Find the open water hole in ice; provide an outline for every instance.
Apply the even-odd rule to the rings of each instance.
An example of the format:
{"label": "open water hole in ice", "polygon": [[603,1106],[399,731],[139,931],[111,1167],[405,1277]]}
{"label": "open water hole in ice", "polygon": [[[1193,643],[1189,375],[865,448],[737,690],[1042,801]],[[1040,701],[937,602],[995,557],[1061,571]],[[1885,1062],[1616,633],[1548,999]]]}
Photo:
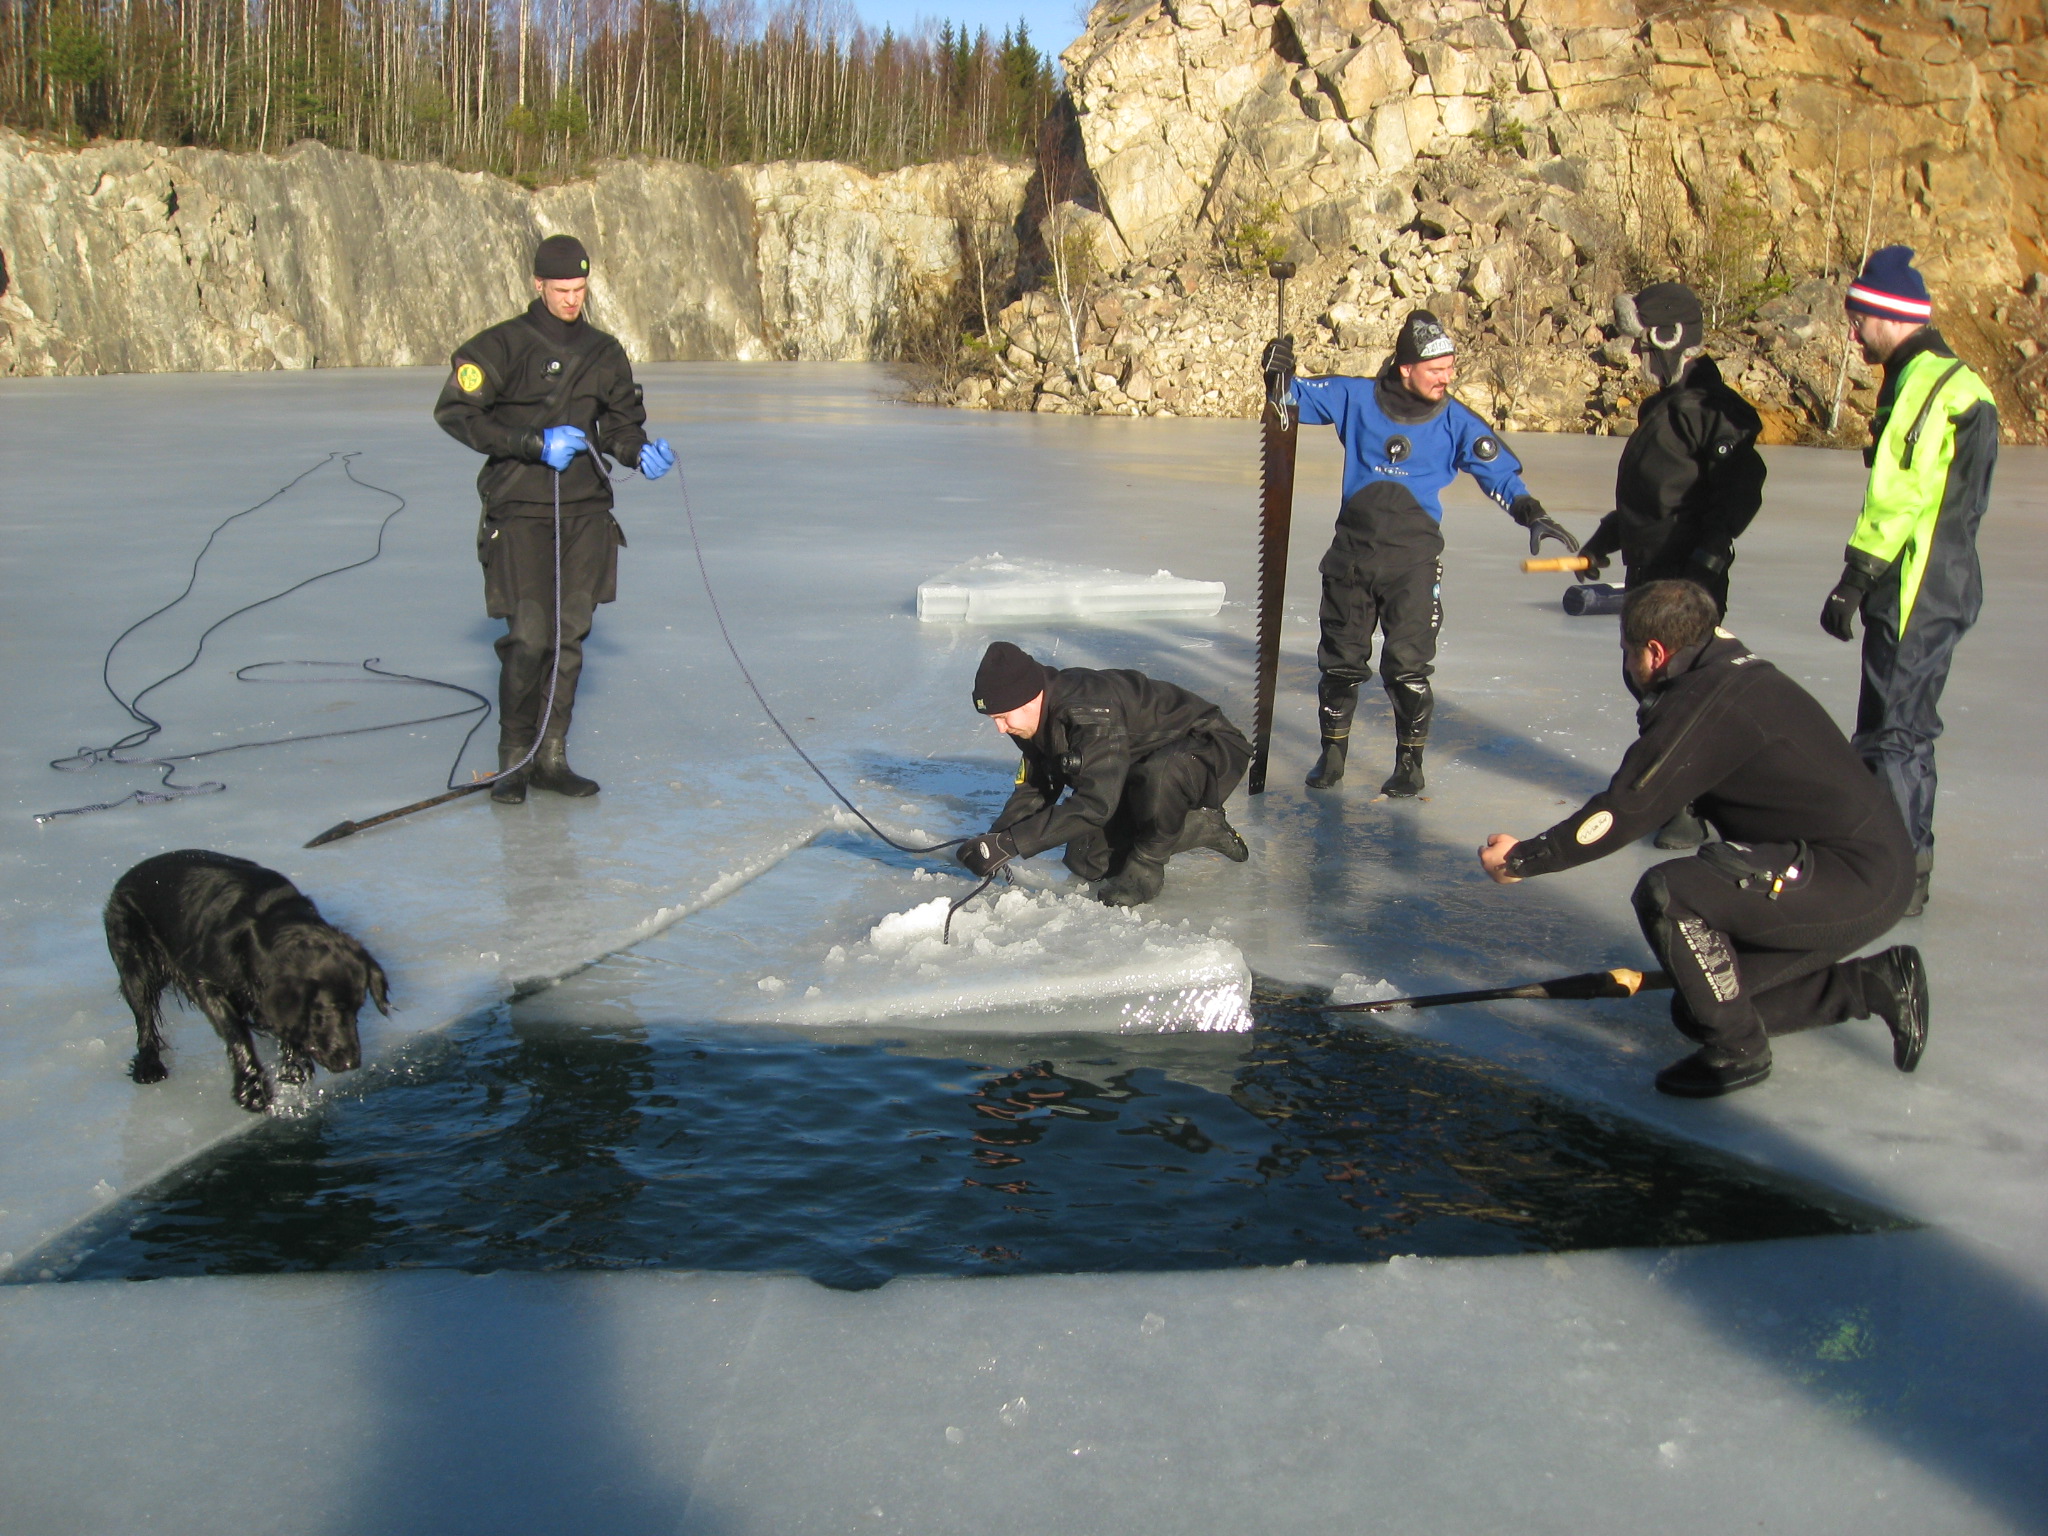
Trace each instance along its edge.
{"label": "open water hole in ice", "polygon": [[1504,1071],[1393,1034],[1332,1027],[1311,1001],[1260,986],[1251,1033],[1227,1036],[860,1039],[756,1028],[569,1024],[490,1017],[412,1047],[352,1092],[257,1129],[89,1222],[16,1273],[25,1281],[420,1267],[474,1270],[656,1267],[801,1273],[829,1286],[865,1289],[897,1275],[1167,1270],[1696,1243],[1869,1231],[1903,1224],[1883,1213],[1577,1108]]}

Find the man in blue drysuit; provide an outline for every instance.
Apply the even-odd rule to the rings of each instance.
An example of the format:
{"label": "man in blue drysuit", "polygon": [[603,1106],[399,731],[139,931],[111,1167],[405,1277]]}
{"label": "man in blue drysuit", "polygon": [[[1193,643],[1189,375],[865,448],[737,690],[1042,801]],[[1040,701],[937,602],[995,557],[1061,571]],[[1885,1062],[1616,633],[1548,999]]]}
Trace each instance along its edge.
{"label": "man in blue drysuit", "polygon": [[[1310,788],[1332,788],[1341,782],[1359,684],[1370,676],[1374,629],[1382,634],[1381,675],[1395,717],[1395,769],[1380,789],[1386,797],[1415,796],[1425,787],[1422,760],[1434,706],[1430,680],[1441,621],[1441,491],[1463,471],[1529,532],[1532,556],[1547,537],[1576,552],[1578,541],[1548,516],[1520,479],[1520,464],[1482,419],[1448,393],[1455,374],[1455,345],[1434,314],[1418,309],[1402,325],[1393,356],[1374,379],[1340,376],[1293,379],[1291,397],[1302,424],[1333,425],[1346,452],[1343,499],[1332,546],[1322,561],[1319,709],[1322,755],[1306,781]],[[1292,375],[1295,361],[1290,337],[1268,346],[1262,367]]]}

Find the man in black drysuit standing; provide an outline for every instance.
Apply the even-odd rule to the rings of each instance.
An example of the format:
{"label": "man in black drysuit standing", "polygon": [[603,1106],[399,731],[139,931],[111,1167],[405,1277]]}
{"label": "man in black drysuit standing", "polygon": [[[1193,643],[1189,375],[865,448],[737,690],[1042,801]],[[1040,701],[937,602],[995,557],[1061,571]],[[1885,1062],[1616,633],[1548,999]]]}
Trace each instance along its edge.
{"label": "man in black drysuit standing", "polygon": [[666,440],[646,438],[643,398],[620,343],[583,317],[590,261],[582,244],[560,234],[540,241],[533,263],[535,298],[524,315],[491,327],[457,348],[434,418],[452,437],[488,457],[477,481],[483,505],[478,541],[488,615],[507,620],[507,632],[494,644],[501,662],[499,770],[490,798],[509,805],[524,802],[528,784],[568,796],[594,796],[601,786],[571,769],[565,752],[586,638],[597,606],[616,597],[617,552],[626,541],[612,513],[613,495],[603,454],[659,479],[676,461]]}
{"label": "man in black drysuit standing", "polygon": [[1482,868],[1503,885],[1587,863],[1628,846],[1685,804],[1697,802],[1727,840],[1651,868],[1632,897],[1641,930],[1676,985],[1672,1021],[1701,1048],[1657,1074],[1658,1090],[1683,1097],[1715,1097],[1762,1081],[1772,1067],[1769,1037],[1879,1014],[1891,1030],[1895,1065],[1904,1072],[1917,1066],[1927,1032],[1927,985],[1919,951],[1905,945],[1854,961],[1843,957],[1886,932],[1902,914],[1913,885],[1912,847],[1892,795],[1865,767],[1825,710],[1796,683],[1716,626],[1716,605],[1706,590],[1688,581],[1657,581],[1631,592],[1621,622],[1625,681],[1639,701],[1639,734],[1607,789],[1540,836],[1525,840],[1495,832],[1480,851]]}
{"label": "man in black drysuit standing", "polygon": [[1056,669],[1043,665],[1009,641],[990,644],[974,679],[974,707],[1015,740],[1022,755],[1015,788],[989,833],[963,843],[956,857],[974,874],[985,877],[1011,861],[1064,845],[1064,864],[1083,880],[1101,881],[1096,896],[1111,906],[1136,906],[1154,899],[1163,887],[1165,863],[1177,853],[1206,847],[1242,864],[1249,852],[1220,809],[1250,764],[1250,743],[1215,705],[1184,689],[1129,670]]}
{"label": "man in black drysuit standing", "polygon": [[[1767,470],[1757,446],[1762,421],[1752,406],[1724,381],[1714,362],[1702,353],[1704,315],[1698,296],[1684,284],[1667,281],[1615,299],[1615,316],[1657,390],[1639,407],[1636,427],[1625,444],[1617,469],[1616,504],[1579,552],[1591,561],[1578,580],[1595,581],[1613,554],[1621,554],[1629,590],[1654,580],[1690,579],[1712,595],[1720,615],[1726,614],[1734,544],[1759,511]],[[1693,848],[1706,840],[1706,829],[1688,807],[1657,832],[1657,848]]]}

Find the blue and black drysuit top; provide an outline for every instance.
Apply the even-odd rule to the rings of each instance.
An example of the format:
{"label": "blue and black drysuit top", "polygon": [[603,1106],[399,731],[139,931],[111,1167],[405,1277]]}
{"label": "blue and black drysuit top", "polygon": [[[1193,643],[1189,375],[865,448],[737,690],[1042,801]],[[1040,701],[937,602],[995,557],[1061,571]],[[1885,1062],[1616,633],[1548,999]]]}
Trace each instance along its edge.
{"label": "blue and black drysuit top", "polygon": [[1520,476],[1521,464],[1479,416],[1452,397],[1431,404],[1407,392],[1391,362],[1377,379],[1343,376],[1295,379],[1291,391],[1302,425],[1333,425],[1346,452],[1342,506],[1325,575],[1335,575],[1331,562],[1388,566],[1441,555],[1441,491],[1462,472],[1471,474],[1486,494],[1507,509],[1528,492]]}

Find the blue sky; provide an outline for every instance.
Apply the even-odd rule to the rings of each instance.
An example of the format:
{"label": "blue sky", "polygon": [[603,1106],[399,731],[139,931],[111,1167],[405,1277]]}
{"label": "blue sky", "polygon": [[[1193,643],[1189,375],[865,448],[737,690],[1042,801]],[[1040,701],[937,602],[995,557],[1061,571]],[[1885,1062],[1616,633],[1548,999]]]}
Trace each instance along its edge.
{"label": "blue sky", "polygon": [[1033,40],[1044,53],[1054,56],[1081,34],[1087,8],[1086,0],[852,0],[852,7],[868,25],[878,28],[885,24],[902,31],[914,30],[920,20],[963,22],[971,30],[983,27],[995,38],[1022,18],[1029,26]]}

